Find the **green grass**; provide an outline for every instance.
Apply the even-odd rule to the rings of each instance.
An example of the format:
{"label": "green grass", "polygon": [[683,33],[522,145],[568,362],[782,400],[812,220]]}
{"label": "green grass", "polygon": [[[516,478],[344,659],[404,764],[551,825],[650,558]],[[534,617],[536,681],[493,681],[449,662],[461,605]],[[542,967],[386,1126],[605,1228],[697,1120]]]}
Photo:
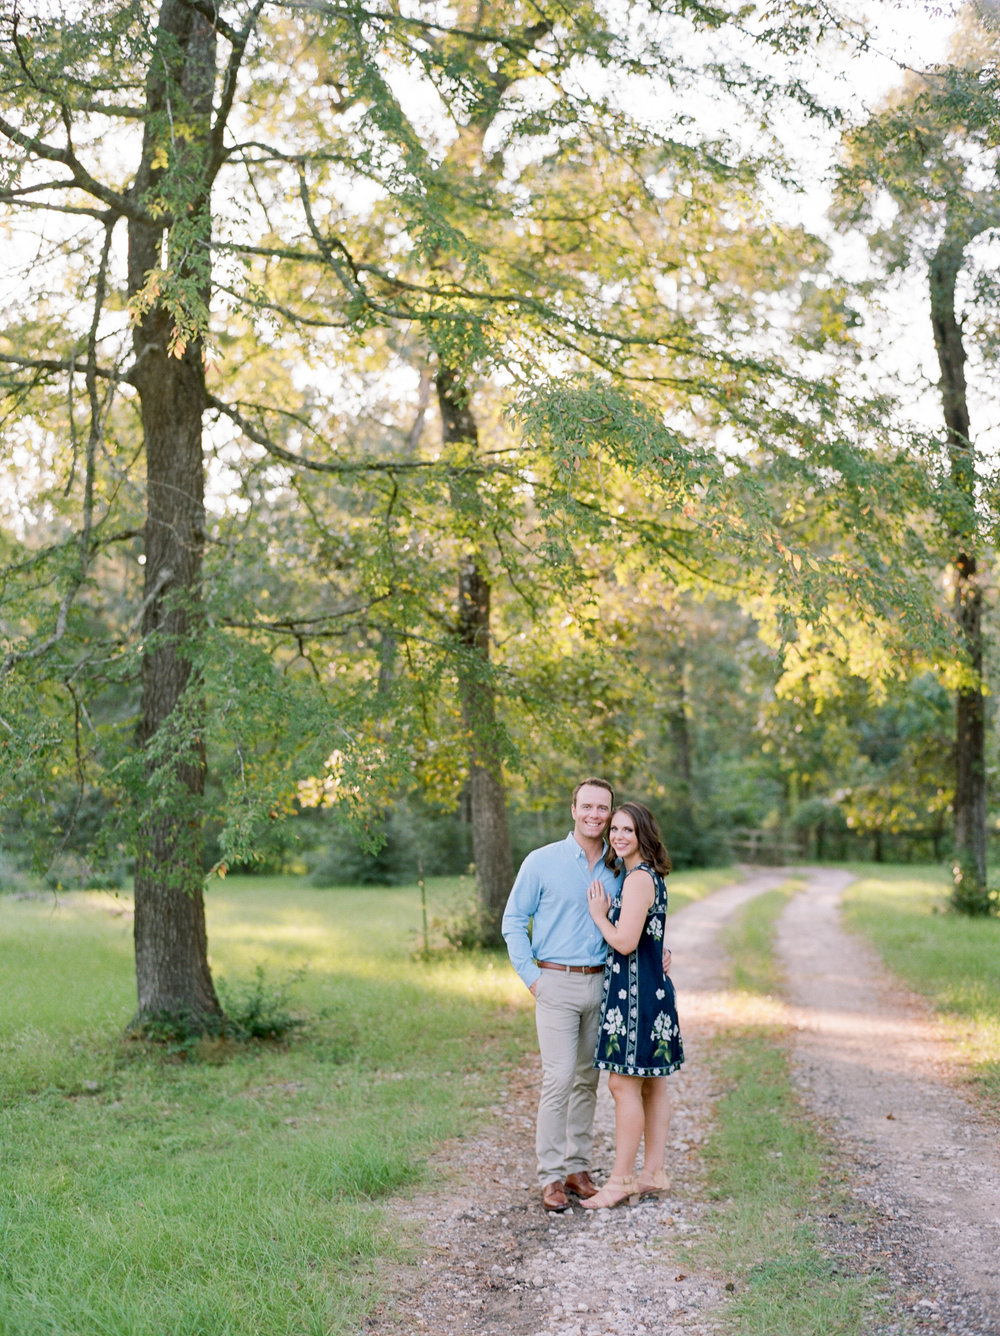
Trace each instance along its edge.
{"label": "green grass", "polygon": [[671,874],[667,879],[668,901],[668,913],[676,912],[693,901],[702,899],[716,890],[740,880],[740,872],[732,867],[724,867],[693,871],[685,871]]}
{"label": "green grass", "polygon": [[952,1030],[973,1081],[990,1111],[1000,1115],[1000,918],[966,918],[945,911],[949,887],[946,874],[935,868],[890,868],[868,865],[856,869],[858,876],[845,895],[845,923],[871,940],[890,968],[912,988],[926,996]]}
{"label": "green grass", "polygon": [[785,906],[792,888],[800,884],[794,882],[765,893],[748,902],[721,935],[722,943],[728,952],[731,963],[731,984],[737,991],[767,997],[779,993],[781,984],[781,974],[774,955],[773,942],[775,921]]}
{"label": "green grass", "polygon": [[[307,1034],[287,1047],[239,1049],[221,1064],[171,1062],[119,1037],[135,1005],[127,900],[85,893],[27,901],[0,898],[0,1071],[0,1135],[5,1151],[0,1196],[0,1334],[72,1336],[338,1332],[356,1330],[372,1297],[376,1264],[406,1247],[388,1231],[381,1200],[421,1178],[424,1157],[438,1140],[467,1131],[485,1115],[504,1070],[530,1043],[530,1006],[501,953],[414,958],[420,904],[415,889],[315,891],[289,879],[231,881],[213,886],[207,900],[212,961],[217,976],[246,977],[260,964],[272,979],[305,969],[292,997],[312,1018]],[[456,888],[444,881],[429,885],[432,907]]]}
{"label": "green grass", "polygon": [[822,1248],[816,1218],[834,1208],[844,1213],[849,1209],[836,1179],[830,1150],[804,1116],[788,1076],[787,1059],[779,1035],[752,1027],[722,1039],[714,1049],[712,1062],[724,1091],[716,1107],[716,1122],[705,1151],[710,1193],[719,1202],[707,1227],[712,1241],[704,1249],[710,1264],[733,1284],[733,1298],[720,1315],[724,1325],[741,1336],[862,1336],[875,1328],[878,1302],[872,1283],[865,1278],[841,1274],[835,1260]]}
{"label": "green grass", "polygon": [[[87,892],[23,899],[0,895],[0,1336],[300,1336],[356,1332],[380,1291],[386,1269],[412,1245],[390,1225],[385,1199],[424,1179],[426,1157],[443,1138],[471,1134],[488,1115],[507,1070],[534,1046],[531,1000],[501,952],[420,954],[421,911],[418,888],[315,890],[295,878],[233,878],[213,884],[206,899],[212,967],[216,978],[246,982],[260,968],[275,982],[302,971],[291,1000],[310,1020],[289,1045],[237,1048],[203,1062],[179,1061],[122,1039],[135,1004],[129,897]],[[432,879],[427,886],[429,919],[447,917],[471,888],[467,879]],[[728,872],[670,878],[674,908],[732,879]]]}
{"label": "green grass", "polygon": [[870,1280],[841,1274],[835,1262],[823,1249],[816,1220],[831,1209],[848,1210],[830,1149],[805,1116],[789,1076],[786,1037],[778,1027],[759,1024],[757,998],[777,994],[782,980],[773,952],[774,924],[795,884],[790,884],[748,903],[726,930],[726,945],[731,955],[735,1011],[746,1019],[712,1043],[709,1059],[722,1088],[705,1154],[709,1191],[716,1204],[697,1254],[733,1287],[733,1299],[720,1313],[720,1323],[741,1336],[862,1336],[877,1326],[878,1300]]}

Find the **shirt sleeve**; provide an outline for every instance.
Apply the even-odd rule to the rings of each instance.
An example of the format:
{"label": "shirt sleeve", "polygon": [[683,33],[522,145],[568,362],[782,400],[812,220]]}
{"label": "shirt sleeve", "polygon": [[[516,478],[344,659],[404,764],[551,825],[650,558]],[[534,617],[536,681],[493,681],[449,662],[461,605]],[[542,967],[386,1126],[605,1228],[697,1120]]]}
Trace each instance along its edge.
{"label": "shirt sleeve", "polygon": [[537,860],[530,853],[522,864],[510,893],[502,920],[501,929],[513,967],[528,988],[540,977],[540,971],[535,963],[528,928],[529,923],[538,909],[541,889],[541,883],[537,870]]}

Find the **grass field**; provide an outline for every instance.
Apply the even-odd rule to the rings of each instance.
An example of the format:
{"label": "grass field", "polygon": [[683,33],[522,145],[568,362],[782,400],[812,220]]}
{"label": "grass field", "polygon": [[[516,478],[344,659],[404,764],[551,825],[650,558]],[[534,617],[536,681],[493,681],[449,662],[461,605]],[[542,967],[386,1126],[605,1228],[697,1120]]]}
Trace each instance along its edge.
{"label": "grass field", "polygon": [[[313,890],[294,878],[232,878],[212,886],[207,897],[211,961],[216,980],[247,981],[262,967],[272,987],[301,971],[289,997],[311,1020],[290,1046],[208,1051],[208,1061],[182,1061],[121,1039],[134,1007],[130,900],[99,892],[0,900],[0,1140],[0,1336],[243,1336],[355,1332],[379,1290],[379,1268],[408,1248],[387,1226],[381,1201],[421,1179],[426,1154],[442,1139],[474,1131],[491,1107],[505,1074],[534,1044],[530,999],[501,952],[421,954],[423,922],[418,888]],[[472,888],[460,879],[428,881],[428,920],[432,925],[454,913]],[[671,879],[674,908],[730,879],[723,871]]]}
{"label": "grass field", "polygon": [[[228,879],[208,892],[212,971],[224,982],[250,981],[259,967],[272,988],[300,972],[289,996],[310,1023],[288,1046],[209,1051],[201,1061],[186,1061],[124,1041],[122,1034],[135,1006],[129,898],[93,893],[0,900],[0,1336],[296,1336],[355,1332],[380,1292],[385,1267],[411,1246],[389,1226],[382,1203],[422,1179],[428,1152],[446,1137],[472,1133],[489,1112],[507,1071],[534,1047],[530,1000],[501,953],[421,952],[422,920],[418,888],[314,891],[295,879]],[[720,1207],[717,1266],[749,1277],[735,1307],[745,1332],[850,1332],[870,1301],[834,1278],[802,1223],[809,1192],[826,1191],[824,1150],[800,1117],[784,1072],[781,1035],[759,1025],[759,1011],[732,1049],[718,1053],[725,1097],[708,1161]],[[910,870],[865,868],[849,896],[849,921],[878,942],[892,964],[960,1025],[984,1090],[1000,1065],[996,924],[956,920],[932,911],[945,889],[939,875]],[[780,989],[770,952],[770,926],[783,900],[779,894],[748,908],[732,939],[742,972],[734,984],[750,998]],[[733,879],[729,871],[671,877],[673,910]],[[442,879],[427,883],[429,921],[446,918],[469,891],[468,883]],[[791,1298],[796,1287],[823,1302],[800,1312]]]}
{"label": "grass field", "polygon": [[[503,1073],[529,1043],[530,1012],[518,981],[500,954],[415,958],[420,912],[416,889],[315,891],[288,880],[233,880],[214,886],[208,897],[211,956],[216,977],[250,979],[258,966],[273,983],[304,970],[290,997],[312,1020],[307,1030],[288,1047],[255,1047],[199,1062],[173,1060],[120,1039],[135,1004],[128,901],[91,893],[24,901],[0,896],[0,1049],[3,1173],[0,1185],[0,1331],[6,1336],[62,1336],[340,1332],[356,1329],[374,1290],[376,1263],[407,1246],[387,1231],[379,1200],[419,1178],[424,1155],[440,1140],[472,1128],[489,1108]],[[430,914],[443,912],[457,886],[441,881],[430,885]]]}

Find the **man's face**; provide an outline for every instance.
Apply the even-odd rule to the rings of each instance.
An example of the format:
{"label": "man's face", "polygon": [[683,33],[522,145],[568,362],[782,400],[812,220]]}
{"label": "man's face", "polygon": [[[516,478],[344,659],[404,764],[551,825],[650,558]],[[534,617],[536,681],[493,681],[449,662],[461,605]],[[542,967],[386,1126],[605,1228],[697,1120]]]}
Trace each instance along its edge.
{"label": "man's face", "polygon": [[611,813],[611,794],[607,789],[594,785],[582,785],[572,806],[571,811],[575,824],[575,833],[579,838],[592,839],[601,839],[604,835]]}

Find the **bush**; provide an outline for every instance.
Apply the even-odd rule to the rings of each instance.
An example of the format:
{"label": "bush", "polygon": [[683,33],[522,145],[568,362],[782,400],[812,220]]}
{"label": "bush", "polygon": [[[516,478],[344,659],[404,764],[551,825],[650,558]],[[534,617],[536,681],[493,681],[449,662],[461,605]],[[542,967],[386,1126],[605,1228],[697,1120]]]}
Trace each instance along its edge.
{"label": "bush", "polygon": [[195,1015],[186,1011],[164,1011],[148,1017],[130,1031],[130,1037],[161,1046],[169,1056],[187,1059],[219,1059],[230,1045],[244,1045],[256,1042],[282,1042],[306,1025],[305,1017],[293,1013],[289,1006],[290,989],[304,977],[304,971],[295,971],[280,982],[268,981],[263,965],[257,965],[251,980],[229,982],[220,978],[217,986],[224,1013],[218,1016]]}
{"label": "bush", "polygon": [[980,882],[977,876],[956,862],[953,867],[953,882],[948,904],[954,912],[970,917],[988,917],[1000,914],[1000,888],[986,885]]}
{"label": "bush", "polygon": [[272,983],[267,980],[264,967],[258,964],[251,980],[231,983],[224,979],[218,979],[218,991],[224,1009],[226,1029],[230,1037],[240,1042],[259,1040],[277,1041],[287,1038],[295,1030],[305,1026],[305,1019],[295,1015],[289,1008],[289,996],[291,989],[304,978],[304,971],[298,970],[290,974],[282,981]]}
{"label": "bush", "polygon": [[78,854],[66,853],[52,859],[42,878],[45,886],[51,890],[118,890],[125,888],[129,876],[126,864],[120,861],[114,864],[102,865]]}
{"label": "bush", "polygon": [[325,814],[324,848],[312,857],[311,884],[321,887],[344,885],[395,885],[415,881],[420,876],[456,875],[467,870],[471,856],[471,834],[458,813],[444,813],[414,799],[402,799],[386,811],[381,819],[362,830],[335,812]]}

